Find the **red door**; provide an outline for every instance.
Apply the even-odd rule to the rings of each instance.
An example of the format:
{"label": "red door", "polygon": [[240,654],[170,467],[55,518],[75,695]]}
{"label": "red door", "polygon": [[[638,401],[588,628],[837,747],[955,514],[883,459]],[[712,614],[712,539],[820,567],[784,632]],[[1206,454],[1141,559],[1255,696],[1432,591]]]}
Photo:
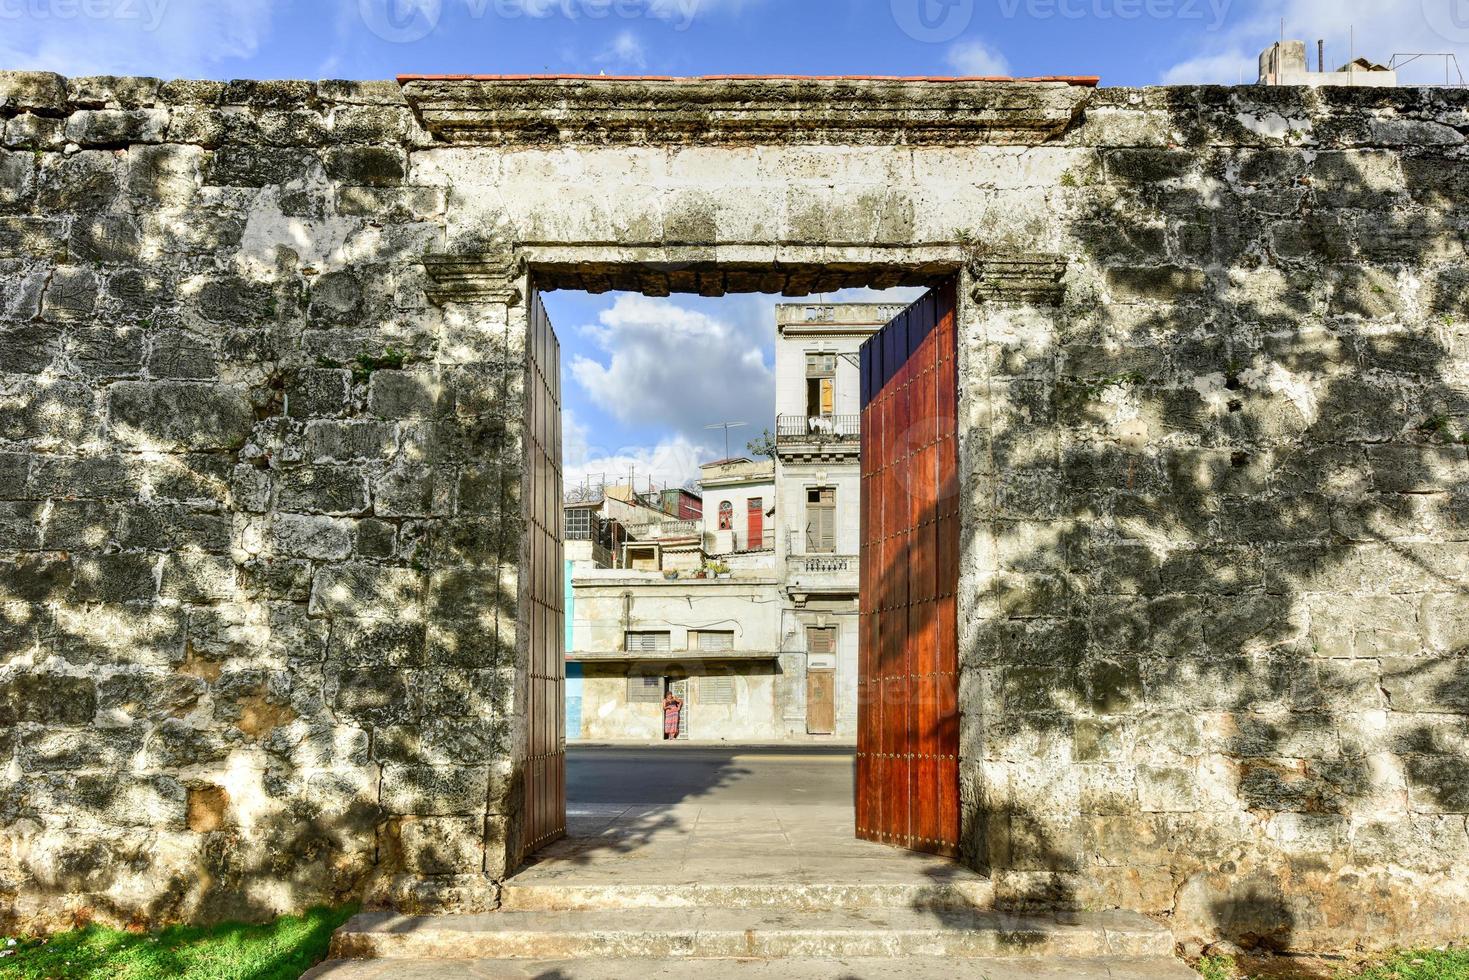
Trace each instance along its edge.
{"label": "red door", "polygon": [[763,529],[764,519],[762,498],[750,498],[747,504],[747,550],[757,550],[763,547]]}
{"label": "red door", "polygon": [[951,280],[926,294],[865,343],[861,350],[861,522],[858,733],[856,813],[857,837],[908,849],[957,856],[959,843],[957,592],[959,539],[956,286]]}

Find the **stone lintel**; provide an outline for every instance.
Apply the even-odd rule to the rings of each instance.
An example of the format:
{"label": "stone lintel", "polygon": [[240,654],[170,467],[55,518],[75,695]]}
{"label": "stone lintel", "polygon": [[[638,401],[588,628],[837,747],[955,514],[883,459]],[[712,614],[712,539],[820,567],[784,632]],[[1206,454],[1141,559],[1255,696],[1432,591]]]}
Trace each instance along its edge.
{"label": "stone lintel", "polygon": [[428,299],[437,305],[448,303],[491,303],[514,304],[520,297],[519,279],[521,264],[509,249],[475,254],[457,255],[434,254],[425,256],[422,262],[430,284],[425,289]]}
{"label": "stone lintel", "polygon": [[1010,303],[1043,306],[1060,306],[1065,296],[1064,277],[1068,263],[1065,257],[1044,253],[1009,253],[978,256],[970,262],[970,271],[973,282],[972,297],[977,303]]}
{"label": "stone lintel", "polygon": [[844,78],[587,78],[501,77],[402,78],[405,97],[424,126],[440,139],[459,144],[802,144],[1035,145],[1059,136],[1080,116],[1093,90],[1078,82],[950,79]]}

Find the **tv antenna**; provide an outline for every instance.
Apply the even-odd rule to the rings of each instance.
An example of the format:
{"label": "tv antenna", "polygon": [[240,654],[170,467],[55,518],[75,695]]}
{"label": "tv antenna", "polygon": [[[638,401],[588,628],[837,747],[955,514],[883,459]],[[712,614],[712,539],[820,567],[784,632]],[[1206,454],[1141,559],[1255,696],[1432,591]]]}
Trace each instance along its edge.
{"label": "tv antenna", "polygon": [[723,429],[724,433],[725,451],[724,460],[730,459],[729,440],[729,430],[733,428],[745,427],[749,423],[743,422],[723,422],[705,426],[705,430]]}

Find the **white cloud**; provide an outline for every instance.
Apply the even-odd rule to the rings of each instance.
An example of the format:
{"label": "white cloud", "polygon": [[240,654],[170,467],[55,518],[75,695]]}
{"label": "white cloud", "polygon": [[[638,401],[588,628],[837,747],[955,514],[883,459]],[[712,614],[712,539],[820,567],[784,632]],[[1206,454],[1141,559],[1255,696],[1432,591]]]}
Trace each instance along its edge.
{"label": "white cloud", "polygon": [[89,4],[0,4],[0,64],[13,69],[49,70],[71,75],[106,73],[156,75],[171,77],[203,75],[219,63],[254,56],[268,34],[279,0],[96,0]]}
{"label": "white cloud", "polygon": [[594,60],[598,63],[620,70],[641,70],[647,68],[647,59],[645,46],[633,31],[625,30],[618,33],[609,45],[598,54]]}
{"label": "white cloud", "polygon": [[625,483],[632,477],[639,487],[646,487],[649,480],[660,486],[681,486],[698,477],[700,463],[712,459],[708,449],[681,435],[676,435],[660,440],[656,445],[613,447],[597,444],[587,427],[579,422],[572,411],[563,409],[563,484],[568,489],[587,484]]}
{"label": "white cloud", "polygon": [[[618,295],[611,308],[599,313],[599,324],[581,328],[607,358],[573,357],[569,373],[600,409],[627,425],[659,425],[701,444],[709,444],[705,425],[729,420],[750,422],[755,432],[774,409],[774,373],[762,351],[773,342],[773,318],[766,312],[738,320],[719,318],[682,307],[672,300],[632,295]],[[748,308],[769,311],[768,303]]]}
{"label": "white cloud", "polygon": [[[1315,40],[1326,40],[1328,71],[1346,63],[1353,54],[1386,64],[1394,54],[1409,52],[1447,52],[1456,54],[1460,64],[1469,70],[1469,26],[1459,27],[1447,14],[1458,0],[1287,0],[1283,3],[1268,3],[1264,0],[1241,0],[1231,12],[1227,29],[1205,34],[1206,40],[1196,53],[1164,70],[1161,77],[1166,84],[1214,83],[1233,84],[1257,80],[1259,53],[1281,37],[1281,18],[1286,39],[1306,40],[1310,65],[1315,68]],[[1444,59],[1424,59],[1400,70],[1400,81],[1419,84],[1443,83]]]}
{"label": "white cloud", "polygon": [[1005,76],[1011,74],[1008,60],[999,52],[981,40],[975,39],[957,42],[948,49],[947,58],[950,67],[962,75],[969,76]]}

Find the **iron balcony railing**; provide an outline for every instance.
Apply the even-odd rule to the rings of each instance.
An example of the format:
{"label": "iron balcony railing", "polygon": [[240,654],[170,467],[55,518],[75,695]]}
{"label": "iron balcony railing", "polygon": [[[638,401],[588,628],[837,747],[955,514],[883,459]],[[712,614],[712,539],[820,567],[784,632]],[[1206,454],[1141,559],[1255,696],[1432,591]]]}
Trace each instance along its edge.
{"label": "iron balcony railing", "polygon": [[845,415],[814,416],[796,415],[781,415],[777,417],[777,443],[822,443],[856,441],[860,440],[860,415]]}

